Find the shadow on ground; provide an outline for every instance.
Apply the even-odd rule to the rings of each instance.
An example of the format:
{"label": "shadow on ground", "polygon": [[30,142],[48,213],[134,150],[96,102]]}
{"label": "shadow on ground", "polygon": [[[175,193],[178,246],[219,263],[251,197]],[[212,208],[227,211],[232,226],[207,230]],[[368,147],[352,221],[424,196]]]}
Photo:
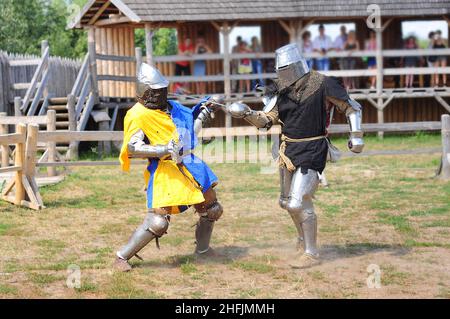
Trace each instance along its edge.
{"label": "shadow on ground", "polygon": [[145,260],[141,262],[136,263],[132,263],[134,268],[147,268],[151,267],[168,268],[177,268],[184,264],[188,263],[197,264],[224,264],[232,262],[237,259],[245,258],[248,254],[248,247],[230,246],[225,246],[221,247],[214,248],[214,254],[206,256],[198,256],[194,253],[190,254],[172,256],[162,260]]}

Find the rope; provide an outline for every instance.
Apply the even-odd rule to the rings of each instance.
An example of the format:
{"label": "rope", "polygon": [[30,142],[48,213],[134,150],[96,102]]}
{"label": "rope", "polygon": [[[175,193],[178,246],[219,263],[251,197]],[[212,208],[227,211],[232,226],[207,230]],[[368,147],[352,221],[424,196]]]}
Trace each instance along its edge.
{"label": "rope", "polygon": [[280,146],[279,153],[278,163],[280,167],[284,166],[291,172],[295,171],[296,167],[294,166],[292,162],[287,156],[285,152],[287,146],[287,142],[291,143],[295,143],[312,141],[322,139],[327,137],[324,135],[312,137],[297,139],[290,138],[282,134],[281,139],[282,142]]}

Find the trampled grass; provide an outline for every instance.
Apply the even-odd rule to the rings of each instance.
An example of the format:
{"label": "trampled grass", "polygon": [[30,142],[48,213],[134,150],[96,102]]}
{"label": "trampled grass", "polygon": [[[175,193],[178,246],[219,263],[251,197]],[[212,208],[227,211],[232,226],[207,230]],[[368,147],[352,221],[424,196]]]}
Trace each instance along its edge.
{"label": "trampled grass", "polygon": [[[212,244],[218,256],[208,259],[198,259],[193,255],[195,214],[192,209],[181,215],[173,216],[168,234],[160,239],[161,251],[152,242],[140,253],[145,261],[131,260],[134,269],[131,273],[121,274],[113,271],[114,253],[129,237],[145,216],[145,198],[142,175],[145,165],[135,164],[129,174],[121,173],[118,167],[87,167],[73,168],[65,180],[59,184],[40,189],[47,208],[38,213],[0,201],[0,298],[24,297],[99,298],[280,298],[319,297],[326,298],[431,297],[448,298],[450,275],[448,268],[450,261],[450,183],[433,178],[439,162],[439,154],[418,154],[414,155],[366,156],[346,158],[335,164],[328,164],[326,171],[329,187],[320,187],[315,196],[319,225],[319,240],[322,264],[309,270],[293,270],[288,265],[290,260],[299,256],[296,250],[296,232],[288,213],[278,207],[279,186],[276,167],[254,163],[215,163],[211,166],[220,179],[216,193],[225,210],[223,218],[216,223]],[[417,134],[412,136],[388,136],[382,141],[370,136],[366,140],[368,150],[435,148],[440,146],[440,135]],[[381,289],[371,289],[367,287],[368,267],[374,264],[381,270]],[[67,288],[68,269],[75,265],[81,269],[81,287]],[[334,142],[344,151],[346,140],[338,137]]]}

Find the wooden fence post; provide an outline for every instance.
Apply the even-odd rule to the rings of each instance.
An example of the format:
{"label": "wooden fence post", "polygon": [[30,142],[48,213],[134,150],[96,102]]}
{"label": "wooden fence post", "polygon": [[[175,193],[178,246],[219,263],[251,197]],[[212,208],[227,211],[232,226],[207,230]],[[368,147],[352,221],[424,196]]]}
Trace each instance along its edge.
{"label": "wooden fence post", "polygon": [[36,159],[37,145],[39,126],[38,124],[29,124],[27,127],[27,133],[25,153],[25,161],[23,173],[23,184],[26,192],[28,196],[29,202],[27,203],[22,203],[27,207],[38,210],[44,207],[43,201],[39,191],[39,188],[37,184],[35,179],[36,167]]}
{"label": "wooden fence post", "polygon": [[[1,145],[1,149],[0,147],[1,153],[1,167],[5,167],[9,166],[9,146],[7,145]],[[8,134],[8,125],[0,125],[0,135],[4,134]],[[4,116],[8,116],[6,112],[2,112],[1,114],[0,112],[0,117]]]}
{"label": "wooden fence post", "polygon": [[[15,155],[15,166],[22,168],[16,172],[15,179],[15,196],[14,205],[20,205],[25,198],[25,190],[22,181],[24,165],[25,157],[25,144],[22,142],[16,144]],[[24,136],[26,135],[26,124],[18,124],[16,127],[16,133],[20,134]]]}
{"label": "wooden fence post", "polygon": [[99,101],[99,92],[97,76],[97,58],[96,49],[95,34],[96,30],[95,27],[90,27],[88,30],[88,45],[89,63],[89,67],[91,79],[91,84],[92,92],[94,95],[95,103],[96,105]]}
{"label": "wooden fence post", "polygon": [[450,114],[444,114],[441,116],[442,126],[442,132],[441,130],[442,138],[442,155],[440,171],[438,173],[440,178],[444,180],[450,180]]}
{"label": "wooden fence post", "polygon": [[[47,131],[51,132],[52,131],[56,131],[56,111],[54,110],[49,110],[47,113]],[[47,146],[48,154],[48,162],[55,162],[56,160],[56,143],[54,142],[48,142]],[[56,176],[56,167],[48,167],[48,176]]]}
{"label": "wooden fence post", "polygon": [[22,115],[21,106],[22,100],[21,102],[21,97],[15,97],[14,100],[14,116],[20,116]]}
{"label": "wooden fence post", "polygon": [[[76,131],[77,129],[76,107],[76,99],[74,95],[69,93],[68,97],[68,101],[67,108],[68,106],[69,127],[69,131]],[[76,160],[78,157],[78,143],[76,142],[71,142],[69,146],[68,157],[69,160]]]}
{"label": "wooden fence post", "polygon": [[136,63],[136,67],[137,73],[142,63],[142,48],[138,47],[135,48]]}

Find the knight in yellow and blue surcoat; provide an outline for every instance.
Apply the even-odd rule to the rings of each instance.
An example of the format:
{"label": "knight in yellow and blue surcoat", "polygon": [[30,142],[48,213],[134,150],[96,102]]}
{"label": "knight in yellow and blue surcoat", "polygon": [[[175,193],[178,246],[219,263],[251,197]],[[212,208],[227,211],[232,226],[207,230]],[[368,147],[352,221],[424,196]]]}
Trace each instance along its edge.
{"label": "knight in yellow and blue surcoat", "polygon": [[167,94],[168,82],[156,68],[144,63],[139,70],[137,80],[137,102],[127,113],[124,120],[124,140],[120,155],[120,163],[123,171],[129,171],[130,165],[130,158],[148,158],[148,165],[144,173],[146,187],[148,212],[143,224],[138,227],[129,240],[117,253],[116,266],[123,271],[131,270],[128,260],[137,255],[141,249],[154,239],[158,242],[158,238],[164,235],[168,229],[171,215],[180,213],[193,206],[199,215],[199,220],[196,226],[196,253],[201,255],[211,251],[209,246],[214,224],[220,217],[223,211],[222,206],[218,203],[214,189],[218,180],[216,176],[206,164],[192,153],[197,144],[197,134],[204,122],[209,120],[212,110],[208,107],[211,100],[205,99],[191,109],[186,107],[175,101],[167,101]]}

